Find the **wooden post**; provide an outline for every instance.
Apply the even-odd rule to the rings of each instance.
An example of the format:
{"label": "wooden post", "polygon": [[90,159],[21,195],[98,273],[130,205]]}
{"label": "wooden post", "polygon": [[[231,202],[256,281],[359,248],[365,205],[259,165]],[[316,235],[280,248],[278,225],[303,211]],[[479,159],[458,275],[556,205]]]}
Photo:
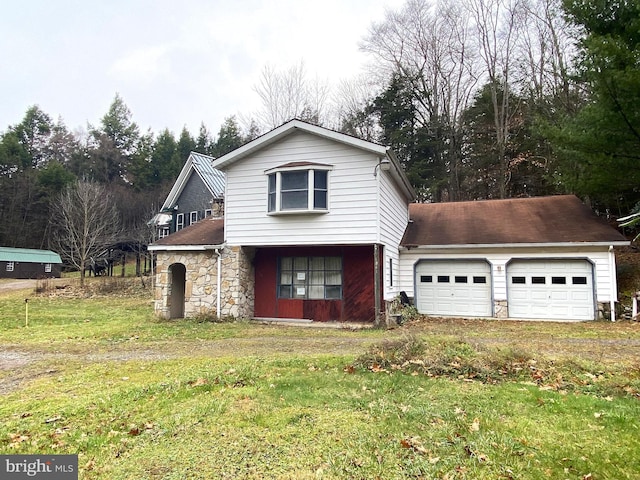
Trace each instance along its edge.
{"label": "wooden post", "polygon": [[25,327],[28,327],[29,320],[28,309],[28,303],[29,299],[27,297],[25,300]]}
{"label": "wooden post", "polygon": [[380,312],[381,308],[380,287],[380,273],[379,250],[379,246],[376,242],[374,245],[374,297],[375,319],[375,325],[378,326],[380,325]]}

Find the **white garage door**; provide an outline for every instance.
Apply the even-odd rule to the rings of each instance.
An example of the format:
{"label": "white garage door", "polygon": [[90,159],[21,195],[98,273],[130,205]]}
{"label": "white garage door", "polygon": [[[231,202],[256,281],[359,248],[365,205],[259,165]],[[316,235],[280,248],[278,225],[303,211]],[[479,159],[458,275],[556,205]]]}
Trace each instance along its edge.
{"label": "white garage door", "polygon": [[416,307],[420,313],[431,315],[461,316],[492,317],[491,272],[490,265],[485,261],[452,261],[424,260],[416,265]]}
{"label": "white garage door", "polygon": [[509,316],[513,318],[536,319],[590,320],[595,318],[593,278],[593,269],[592,264],[584,260],[517,260],[510,263],[507,267],[508,295],[508,304]]}

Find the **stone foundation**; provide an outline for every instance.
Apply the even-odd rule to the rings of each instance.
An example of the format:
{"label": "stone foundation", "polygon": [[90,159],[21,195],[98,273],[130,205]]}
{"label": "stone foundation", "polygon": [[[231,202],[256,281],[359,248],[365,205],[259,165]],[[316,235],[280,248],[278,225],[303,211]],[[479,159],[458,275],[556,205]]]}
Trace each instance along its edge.
{"label": "stone foundation", "polygon": [[[171,265],[180,264],[185,265],[184,317],[191,317],[202,315],[216,315],[218,310],[217,305],[217,284],[218,254],[212,250],[207,251],[157,251],[154,308],[156,314],[164,318],[171,318],[172,284]],[[226,247],[220,251],[221,259],[221,294],[220,317],[247,318],[253,317],[254,301],[254,275],[252,261],[254,252],[240,247]]]}
{"label": "stone foundation", "polygon": [[504,319],[508,318],[508,310],[507,301],[505,300],[495,300],[494,303],[494,316],[495,318]]}

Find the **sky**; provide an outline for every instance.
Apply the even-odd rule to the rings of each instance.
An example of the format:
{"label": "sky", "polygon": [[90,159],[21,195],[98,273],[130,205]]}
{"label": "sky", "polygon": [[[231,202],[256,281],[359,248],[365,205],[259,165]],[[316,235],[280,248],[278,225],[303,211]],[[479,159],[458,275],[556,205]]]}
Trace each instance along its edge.
{"label": "sky", "polygon": [[44,0],[6,1],[0,17],[0,132],[20,122],[29,107],[36,105],[56,121],[60,118],[71,131],[99,124],[117,94],[121,96],[142,132],[150,129],[156,134],[166,128],[179,135],[184,126],[196,137],[202,122],[214,135],[228,116],[249,116],[260,108],[260,99],[254,90],[266,65],[282,71],[303,62],[308,76],[335,85],[360,73],[371,59],[358,48],[373,22],[383,21],[386,10],[400,10],[405,0]]}

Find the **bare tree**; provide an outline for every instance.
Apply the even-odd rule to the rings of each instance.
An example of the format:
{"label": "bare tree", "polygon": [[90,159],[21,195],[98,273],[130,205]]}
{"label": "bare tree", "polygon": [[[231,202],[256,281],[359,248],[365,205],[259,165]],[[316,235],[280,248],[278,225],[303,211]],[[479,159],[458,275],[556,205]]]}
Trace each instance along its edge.
{"label": "bare tree", "polygon": [[92,259],[117,240],[119,229],[119,215],[112,197],[105,187],[96,183],[82,180],[66,188],[60,195],[54,205],[53,217],[55,232],[53,242],[56,249],[67,263],[80,270],[80,285],[84,286],[85,271]]}
{"label": "bare tree", "polygon": [[459,170],[462,157],[462,114],[473,97],[479,79],[477,53],[471,33],[470,18],[456,0],[444,0],[433,3],[426,0],[408,0],[400,12],[388,11],[384,21],[373,25],[361,45],[361,49],[373,55],[378,69],[386,75],[386,81],[398,74],[411,82],[418,113],[419,128],[424,128],[430,131],[438,144],[433,162],[443,165],[449,175],[449,188],[444,197],[435,200],[457,200],[459,193]]}
{"label": "bare tree", "polygon": [[467,0],[465,4],[474,21],[479,53],[483,66],[489,91],[491,96],[496,157],[495,161],[499,168],[499,197],[505,199],[508,180],[508,169],[511,159],[507,157],[506,153],[511,131],[512,119],[518,111],[518,106],[512,97],[512,75],[516,68],[514,54],[517,37],[525,28],[527,18],[523,0]]}
{"label": "bare tree", "polygon": [[350,79],[341,81],[338,86],[334,94],[334,103],[336,106],[336,124],[332,126],[335,129],[360,138],[371,141],[376,141],[380,134],[380,129],[372,116],[368,114],[367,109],[381,88],[369,75],[363,74]]}
{"label": "bare tree", "polygon": [[574,41],[577,36],[577,27],[568,23],[565,18],[561,0],[524,0],[527,16],[527,27],[520,32],[517,48],[521,61],[519,65],[521,81],[524,89],[539,105],[550,97],[560,103],[555,108],[559,106],[566,112],[575,112],[580,105],[576,105],[576,85],[572,79],[571,70],[576,61],[577,51]]}
{"label": "bare tree", "polygon": [[330,89],[327,83],[317,78],[311,80],[307,78],[306,70],[303,61],[281,72],[268,64],[263,70],[259,84],[253,88],[262,100],[262,108],[257,114],[258,120],[266,129],[272,129],[291,119],[296,118],[320,125],[324,124],[329,111],[328,98]]}

